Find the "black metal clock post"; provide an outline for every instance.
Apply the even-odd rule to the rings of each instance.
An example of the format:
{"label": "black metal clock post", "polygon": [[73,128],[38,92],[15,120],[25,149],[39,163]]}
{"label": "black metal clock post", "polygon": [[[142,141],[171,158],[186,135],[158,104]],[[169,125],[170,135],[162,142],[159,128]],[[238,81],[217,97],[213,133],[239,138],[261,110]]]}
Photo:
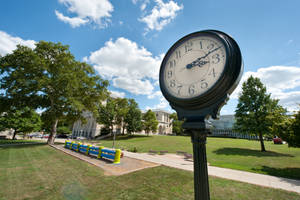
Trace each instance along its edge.
{"label": "black metal clock post", "polygon": [[190,132],[193,145],[194,170],[194,187],[195,199],[198,200],[209,200],[210,198],[209,190],[208,171],[207,167],[206,148],[206,137],[208,133],[208,131],[205,127],[205,123],[203,118],[203,122],[199,123],[200,127],[197,129],[193,128],[187,130]]}
{"label": "black metal clock post", "polygon": [[209,189],[208,174],[207,164],[206,151],[206,130],[204,129],[202,130],[190,130],[192,134],[192,136],[191,134],[193,146],[194,164],[194,183],[195,199],[208,200],[210,199]]}
{"label": "black metal clock post", "polygon": [[[163,60],[161,65],[159,78],[161,90],[164,96],[169,102],[172,108],[177,111],[178,119],[184,121],[182,127],[190,134],[193,145],[194,171],[194,184],[195,200],[210,200],[206,152],[206,138],[210,131],[206,128],[205,119],[210,116],[214,119],[218,118],[219,111],[226,102],[233,91],[240,81],[243,70],[242,58],[240,50],[236,42],[228,35],[222,32],[214,30],[206,30],[192,33],[178,40],[169,50]],[[171,69],[176,68],[190,70],[194,67],[201,67],[205,66],[209,69],[208,63],[215,67],[223,68],[220,76],[209,89],[204,92],[200,93],[196,96],[186,97],[180,95],[184,82],[190,77],[182,75],[184,70],[175,71]],[[195,81],[204,81],[210,75],[215,77],[215,72],[212,66],[211,73],[204,71],[197,71],[201,80],[196,78]],[[208,45],[203,51],[202,41],[218,41],[214,50],[208,50],[212,46]],[[223,67],[220,65],[212,65],[219,62],[221,56],[215,52],[222,51],[224,60],[225,59]],[[186,89],[191,95],[195,92],[193,84],[190,83],[185,87],[190,86]],[[191,57],[185,57],[179,51],[185,49],[185,54],[193,53]],[[194,52],[190,47],[194,43],[199,45]],[[178,90],[174,93],[175,82],[179,85]],[[171,60],[175,58],[184,58],[176,64],[176,60]],[[193,71],[188,71],[189,74],[196,73]],[[204,55],[198,52],[205,51]],[[175,79],[173,80],[173,72]],[[204,87],[209,86],[204,84]],[[215,58],[219,59],[213,60]]]}

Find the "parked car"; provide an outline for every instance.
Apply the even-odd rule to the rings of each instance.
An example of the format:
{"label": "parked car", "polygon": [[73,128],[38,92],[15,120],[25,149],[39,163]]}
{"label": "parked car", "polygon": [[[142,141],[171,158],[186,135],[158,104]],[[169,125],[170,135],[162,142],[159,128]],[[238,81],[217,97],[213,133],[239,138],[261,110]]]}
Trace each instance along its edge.
{"label": "parked car", "polygon": [[275,144],[283,144],[283,142],[281,138],[277,137],[273,138],[274,145]]}
{"label": "parked car", "polygon": [[56,135],[56,138],[65,138],[63,139],[68,138],[68,136],[64,134],[59,134],[61,135]]}
{"label": "parked car", "polygon": [[80,136],[80,137],[75,138],[81,140],[86,140],[88,138],[84,137]]}
{"label": "parked car", "polygon": [[42,137],[44,138],[49,138],[49,134],[47,134]]}

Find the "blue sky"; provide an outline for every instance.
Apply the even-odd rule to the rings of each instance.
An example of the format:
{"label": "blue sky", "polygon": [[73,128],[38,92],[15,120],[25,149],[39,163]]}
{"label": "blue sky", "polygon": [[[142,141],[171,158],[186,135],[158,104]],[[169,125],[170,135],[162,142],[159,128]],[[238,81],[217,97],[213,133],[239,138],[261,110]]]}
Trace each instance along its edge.
{"label": "blue sky", "polygon": [[[216,0],[207,1],[157,0],[60,0],[2,0],[0,10],[0,55],[11,53],[18,43],[34,48],[34,43],[41,40],[63,43],[69,45],[77,60],[85,61],[92,65],[103,78],[110,81],[109,89],[114,96],[133,98],[138,102],[141,109],[163,109],[171,111],[167,101],[163,97],[158,86],[158,72],[162,58],[172,44],[185,35],[197,31],[208,29],[216,29],[230,34],[238,43],[241,49],[244,62],[244,73],[242,81],[252,75],[260,78],[274,98],[280,99],[280,104],[292,111],[300,108],[296,105],[300,103],[300,14],[299,10],[300,1],[296,0],[277,1],[265,0],[253,0],[249,1],[231,0],[224,1]],[[237,103],[238,94],[240,90],[240,85],[232,95],[227,105],[223,107],[221,114],[233,114]]]}

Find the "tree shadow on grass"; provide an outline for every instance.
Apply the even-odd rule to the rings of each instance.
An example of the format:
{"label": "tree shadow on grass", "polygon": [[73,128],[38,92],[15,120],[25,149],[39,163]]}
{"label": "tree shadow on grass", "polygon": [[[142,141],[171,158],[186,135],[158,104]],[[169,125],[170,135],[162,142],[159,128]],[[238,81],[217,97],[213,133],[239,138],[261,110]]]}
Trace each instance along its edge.
{"label": "tree shadow on grass", "polygon": [[226,147],[228,148],[221,148],[214,151],[212,152],[218,155],[236,155],[247,156],[264,157],[294,157],[293,155],[280,153],[271,151],[263,152],[262,152],[259,150],[248,149],[240,148],[230,148]]}
{"label": "tree shadow on grass", "polygon": [[261,166],[263,167],[256,168],[252,168],[252,170],[260,172],[264,172],[269,175],[280,177],[288,178],[293,179],[297,179],[296,181],[294,180],[290,180],[282,179],[283,182],[288,182],[293,185],[298,186],[300,186],[300,168],[276,168],[265,166]]}

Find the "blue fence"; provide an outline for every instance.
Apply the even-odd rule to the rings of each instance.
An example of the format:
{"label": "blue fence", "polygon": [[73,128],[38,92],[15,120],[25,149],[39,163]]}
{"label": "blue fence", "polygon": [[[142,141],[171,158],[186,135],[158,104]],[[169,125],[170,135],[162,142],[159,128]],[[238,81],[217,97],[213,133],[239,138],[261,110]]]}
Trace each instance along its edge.
{"label": "blue fence", "polygon": [[86,155],[95,156],[98,158],[108,159],[109,160],[113,161],[114,164],[119,164],[120,162],[121,154],[122,156],[121,150],[117,149],[113,150],[104,148],[103,146],[97,147],[90,145],[84,145],[80,143],[65,141],[65,148],[71,149],[78,152],[86,154]]}

